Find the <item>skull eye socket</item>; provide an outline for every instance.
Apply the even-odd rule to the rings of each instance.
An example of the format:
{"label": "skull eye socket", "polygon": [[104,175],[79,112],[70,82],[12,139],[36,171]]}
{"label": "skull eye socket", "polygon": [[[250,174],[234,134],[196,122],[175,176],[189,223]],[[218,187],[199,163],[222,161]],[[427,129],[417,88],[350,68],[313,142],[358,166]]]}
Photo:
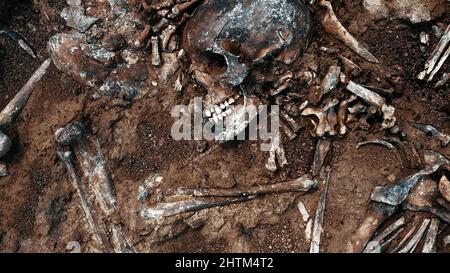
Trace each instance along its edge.
{"label": "skull eye socket", "polygon": [[241,54],[241,45],[239,41],[233,40],[223,39],[225,40],[221,40],[220,45],[224,50],[236,56],[240,56]]}
{"label": "skull eye socket", "polygon": [[198,59],[202,64],[206,66],[206,71],[211,74],[214,75],[221,75],[225,73],[227,69],[227,64],[224,56],[214,53],[210,51],[204,51],[199,54]]}

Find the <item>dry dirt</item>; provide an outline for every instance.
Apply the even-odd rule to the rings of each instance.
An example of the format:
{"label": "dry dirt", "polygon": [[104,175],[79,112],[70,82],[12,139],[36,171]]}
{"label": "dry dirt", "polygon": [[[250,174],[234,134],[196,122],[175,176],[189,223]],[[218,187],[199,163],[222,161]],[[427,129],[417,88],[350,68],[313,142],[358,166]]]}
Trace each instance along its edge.
{"label": "dry dirt", "polygon": [[[303,201],[310,214],[314,215],[323,187],[307,195],[291,194],[275,195],[221,209],[211,209],[211,215],[205,225],[192,230],[180,224],[172,226],[180,232],[154,243],[147,239],[144,232],[136,233],[134,208],[137,189],[144,179],[157,171],[165,177],[161,192],[182,188],[214,187],[228,188],[266,184],[298,177],[309,172],[317,139],[311,137],[307,127],[303,128],[296,139],[284,142],[289,166],[274,175],[264,169],[268,154],[261,152],[257,142],[234,142],[223,145],[209,144],[215,150],[203,154],[198,151],[196,142],[174,141],[169,134],[173,120],[170,116],[171,106],[189,102],[195,91],[188,87],[180,96],[162,85],[155,94],[130,103],[106,98],[91,100],[92,90],[76,82],[52,66],[35,90],[22,114],[6,132],[13,140],[13,148],[2,161],[8,165],[10,176],[0,178],[0,252],[64,252],[68,241],[79,241],[83,251],[92,251],[91,240],[77,194],[70,181],[64,165],[58,160],[54,131],[72,121],[83,121],[90,126],[94,135],[100,140],[117,192],[119,211],[118,221],[139,251],[162,252],[222,252],[239,251],[262,252],[307,252],[310,248],[304,232],[305,225],[297,208],[297,201]],[[450,134],[449,101],[449,85],[434,90],[434,83],[425,83],[414,79],[439,40],[431,32],[431,26],[437,22],[450,24],[450,13],[448,9],[446,15],[428,23],[414,26],[403,21],[374,21],[367,25],[367,30],[356,35],[357,40],[364,42],[383,65],[402,67],[402,84],[396,91],[402,94],[393,101],[400,125],[407,135],[407,140],[419,150],[432,149],[450,158],[450,149],[441,148],[438,141],[427,137],[408,126],[406,121],[413,120],[428,123]],[[356,150],[356,143],[361,140],[383,136],[383,132],[355,129],[342,138],[337,138],[333,141],[331,153],[327,160],[332,169],[325,214],[321,248],[321,252],[342,252],[351,236],[359,226],[368,207],[370,195],[374,187],[391,183],[386,176],[393,174],[398,179],[415,172],[416,168],[402,166],[394,155],[382,147],[369,146]],[[36,50],[39,58],[33,59],[8,39],[0,37],[0,108],[4,107],[48,55],[46,44],[51,35],[68,29],[58,16],[47,21],[28,0],[10,2],[0,12],[0,22],[25,36]],[[308,53],[314,54],[325,68],[330,55],[317,49],[321,46],[337,48],[358,63],[365,63],[348,49],[327,34],[316,23],[316,31]],[[345,0],[334,3],[338,18],[348,27],[361,9],[359,1]],[[365,71],[354,81],[377,86],[376,72],[371,65],[362,65]],[[400,211],[411,227],[430,215],[422,213]],[[450,228],[441,223],[438,239],[438,252],[450,252],[450,248],[442,246],[442,238],[450,233]],[[419,31],[429,32],[431,40],[423,53],[420,49]],[[59,12],[65,5],[64,1],[49,1],[50,5]],[[346,92],[342,87],[335,94],[339,97]],[[448,61],[443,70],[449,70]],[[321,77],[327,72],[324,67]]]}

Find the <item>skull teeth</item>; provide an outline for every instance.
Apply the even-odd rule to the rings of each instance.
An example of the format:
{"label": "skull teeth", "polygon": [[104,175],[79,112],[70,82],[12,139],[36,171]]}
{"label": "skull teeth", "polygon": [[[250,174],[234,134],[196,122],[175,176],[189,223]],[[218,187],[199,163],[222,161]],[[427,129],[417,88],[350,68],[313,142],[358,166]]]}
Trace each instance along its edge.
{"label": "skull teeth", "polygon": [[235,94],[227,99],[223,102],[217,105],[214,105],[210,107],[204,112],[206,118],[209,118],[209,121],[216,123],[231,115],[234,111],[228,107],[232,105],[233,105],[240,96],[240,94]]}

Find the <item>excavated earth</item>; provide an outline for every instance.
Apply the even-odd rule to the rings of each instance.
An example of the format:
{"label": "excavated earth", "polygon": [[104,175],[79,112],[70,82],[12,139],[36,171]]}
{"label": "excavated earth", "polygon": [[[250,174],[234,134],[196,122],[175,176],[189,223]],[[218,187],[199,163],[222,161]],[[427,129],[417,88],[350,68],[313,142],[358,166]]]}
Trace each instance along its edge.
{"label": "excavated earth", "polygon": [[[304,195],[290,193],[263,197],[252,201],[223,208],[210,209],[211,215],[205,225],[190,230],[181,225],[173,225],[174,234],[162,236],[157,242],[151,242],[140,228],[136,228],[136,192],[144,179],[157,172],[164,176],[161,192],[182,188],[238,188],[244,186],[261,185],[296,178],[309,173],[317,140],[310,135],[308,127],[303,128],[294,141],[283,140],[289,166],[273,175],[264,168],[268,154],[260,151],[258,142],[249,141],[228,143],[224,145],[209,144],[209,150],[201,154],[195,141],[174,141],[169,135],[174,119],[169,115],[173,105],[188,103],[195,93],[189,86],[182,94],[177,93],[168,85],[160,85],[153,94],[132,102],[108,98],[92,99],[93,89],[79,84],[52,65],[33,93],[21,115],[6,132],[13,140],[13,148],[2,161],[8,165],[10,175],[0,179],[0,252],[66,252],[66,244],[71,241],[79,242],[83,251],[95,251],[79,199],[69,179],[65,166],[58,160],[54,132],[72,121],[82,121],[90,126],[94,135],[100,140],[117,193],[119,213],[117,220],[138,251],[155,252],[309,252],[309,242],[305,237],[305,226],[296,204],[301,200],[311,215],[314,215],[323,188],[320,183],[318,190]],[[402,94],[393,101],[400,126],[407,135],[407,140],[419,150],[432,149],[450,158],[450,150],[440,147],[439,142],[409,127],[406,121],[413,120],[432,125],[450,134],[449,85],[436,90],[433,84],[415,80],[439,40],[432,32],[432,26],[439,23],[447,26],[450,22],[450,10],[448,6],[443,15],[430,22],[414,25],[404,20],[375,20],[363,21],[363,5],[357,0],[333,1],[334,9],[341,22],[386,66],[396,67],[402,71],[401,84],[396,87],[396,92]],[[384,136],[380,131],[355,129],[345,136],[334,140],[331,152],[326,162],[332,169],[325,214],[321,246],[321,252],[342,252],[364,218],[373,187],[391,184],[392,178],[401,179],[415,172],[417,168],[403,166],[390,150],[377,146],[367,146],[356,150],[358,141]],[[29,1],[21,0],[2,5],[0,12],[1,23],[22,34],[31,43],[38,53],[37,59],[33,59],[9,40],[0,36],[0,108],[4,107],[48,55],[47,42],[53,34],[70,30],[58,15],[47,20]],[[339,42],[324,32],[313,15],[316,27],[308,54],[314,55],[321,67],[320,77],[325,76],[331,54],[318,50],[322,46],[339,49],[341,53],[361,65],[364,73],[353,79],[357,82],[380,87],[374,66],[368,64]],[[419,224],[430,214],[400,211],[386,225],[403,214],[406,218],[408,227]],[[437,242],[438,252],[450,252],[450,247],[443,246],[443,238],[450,233],[450,228],[441,222]],[[420,45],[419,34],[422,30],[430,35],[430,44],[424,47]],[[49,1],[50,6],[59,13],[65,7],[65,1]],[[348,92],[342,86],[334,92],[338,95]],[[448,60],[442,71],[450,69]]]}

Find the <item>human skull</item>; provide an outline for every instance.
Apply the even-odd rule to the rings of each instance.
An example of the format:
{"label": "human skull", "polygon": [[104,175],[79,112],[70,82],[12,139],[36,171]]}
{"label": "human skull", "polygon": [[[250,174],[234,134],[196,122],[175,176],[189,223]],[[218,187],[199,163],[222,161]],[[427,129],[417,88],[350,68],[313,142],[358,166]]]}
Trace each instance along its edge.
{"label": "human skull", "polygon": [[[208,0],[199,6],[186,25],[183,40],[184,48],[193,61],[195,68],[210,76],[216,88],[218,82],[223,87],[235,87],[241,85],[251,73],[266,73],[268,65],[274,62],[288,65],[295,61],[307,48],[311,32],[311,18],[308,8],[299,0],[230,0],[226,1],[218,0]],[[262,75],[259,79],[267,78]]]}

